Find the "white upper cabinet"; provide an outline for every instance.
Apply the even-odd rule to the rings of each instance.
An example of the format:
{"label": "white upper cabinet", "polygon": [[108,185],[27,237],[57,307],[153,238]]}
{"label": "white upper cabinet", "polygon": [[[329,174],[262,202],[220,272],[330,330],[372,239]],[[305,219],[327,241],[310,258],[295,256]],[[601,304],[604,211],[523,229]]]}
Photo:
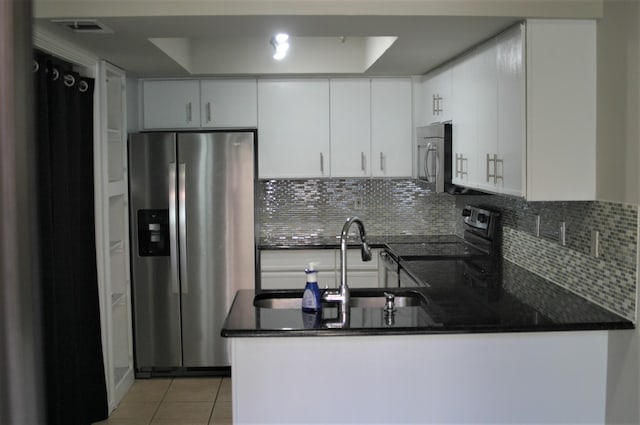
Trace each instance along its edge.
{"label": "white upper cabinet", "polygon": [[160,129],[173,130],[207,128],[255,128],[257,124],[257,85],[255,79],[226,79],[222,80],[143,80],[142,85],[144,128],[149,130]]}
{"label": "white upper cabinet", "polygon": [[493,166],[494,174],[494,185],[500,193],[517,196],[524,196],[524,182],[526,167],[525,148],[526,144],[525,125],[526,120],[525,109],[525,90],[524,25],[519,25],[497,36],[496,42],[497,96],[497,144],[493,163],[489,162],[489,167]]}
{"label": "white upper cabinet", "polygon": [[171,129],[194,128],[200,127],[200,84],[198,80],[149,80],[142,83],[143,97],[143,121],[145,129]]}
{"label": "white upper cabinet", "polygon": [[230,79],[226,80],[200,80],[201,116],[201,127],[206,128],[253,128],[257,126],[257,83],[255,79]]}
{"label": "white upper cabinet", "polygon": [[526,117],[526,155],[527,159],[526,196],[528,200],[595,200],[596,167],[596,22],[587,20],[529,20],[526,27]]}
{"label": "white upper cabinet", "polygon": [[472,98],[475,110],[476,154],[471,165],[474,169],[473,186],[482,189],[495,189],[497,182],[501,180],[497,171],[501,159],[497,159],[498,143],[497,137],[498,107],[497,61],[496,56],[497,49],[495,39],[478,48],[472,55],[473,89],[475,94]]}
{"label": "white upper cabinet", "polygon": [[472,188],[471,182],[477,182],[477,167],[473,167],[473,161],[477,158],[476,151],[477,142],[475,96],[474,66],[473,55],[467,55],[455,63],[452,69],[452,95],[453,109],[452,132],[452,183]]}
{"label": "white upper cabinet", "polygon": [[371,98],[370,94],[371,86],[369,79],[330,79],[331,167],[331,175],[335,177],[366,177],[371,175]]}
{"label": "white upper cabinet", "polygon": [[325,79],[292,79],[288,80],[258,80],[259,174],[261,178],[309,178],[330,176],[330,155],[329,81]]}
{"label": "white upper cabinet", "polygon": [[452,96],[452,72],[450,66],[445,66],[427,75],[423,78],[421,91],[422,99],[423,111],[421,115],[419,125],[424,125],[442,122],[450,121],[452,116],[453,109]]}
{"label": "white upper cabinet", "polygon": [[530,201],[595,200],[596,46],[594,21],[530,20],[524,25],[518,25],[478,47],[454,64],[452,69],[453,115],[453,153],[452,157],[453,183],[490,192],[523,197]]}
{"label": "white upper cabinet", "polygon": [[412,84],[410,78],[380,78],[371,80],[371,127],[372,177],[408,177],[412,175],[413,126],[412,121]]}

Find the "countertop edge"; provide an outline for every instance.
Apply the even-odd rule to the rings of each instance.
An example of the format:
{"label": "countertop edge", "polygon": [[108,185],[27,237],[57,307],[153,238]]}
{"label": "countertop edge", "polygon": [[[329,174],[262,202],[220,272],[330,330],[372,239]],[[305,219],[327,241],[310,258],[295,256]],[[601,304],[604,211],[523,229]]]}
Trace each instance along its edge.
{"label": "countertop edge", "polygon": [[296,337],[322,337],[375,336],[422,335],[497,334],[512,333],[567,332],[633,330],[636,326],[631,322],[617,322],[613,323],[589,324],[572,324],[537,327],[512,327],[506,328],[492,327],[484,325],[480,328],[475,329],[466,327],[447,326],[446,328],[435,327],[431,329],[410,329],[396,328],[392,330],[383,328],[377,329],[313,329],[273,330],[232,330],[222,329],[221,336],[228,338],[259,337],[275,337],[279,338]]}

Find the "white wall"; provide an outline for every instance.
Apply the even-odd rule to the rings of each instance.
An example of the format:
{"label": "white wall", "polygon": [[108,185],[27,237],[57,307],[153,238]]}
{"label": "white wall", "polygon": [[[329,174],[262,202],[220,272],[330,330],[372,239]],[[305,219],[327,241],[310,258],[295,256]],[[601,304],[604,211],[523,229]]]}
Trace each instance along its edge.
{"label": "white wall", "polygon": [[[640,114],[639,110],[640,92],[639,84],[640,66],[640,2],[633,0],[604,0],[604,17],[598,23],[598,69],[597,154],[597,199],[634,204],[640,203],[640,176],[638,170],[640,162]],[[636,331],[612,333],[609,342],[608,366],[607,405],[607,424],[638,424],[640,420],[640,396],[639,392],[640,378],[640,332]],[[636,307],[640,302],[640,298],[636,299]]]}

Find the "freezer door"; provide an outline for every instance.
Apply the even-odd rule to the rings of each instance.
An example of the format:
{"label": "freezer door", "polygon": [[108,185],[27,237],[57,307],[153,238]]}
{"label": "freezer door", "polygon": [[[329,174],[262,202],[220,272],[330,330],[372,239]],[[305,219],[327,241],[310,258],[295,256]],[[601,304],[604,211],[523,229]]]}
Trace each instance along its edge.
{"label": "freezer door", "polygon": [[254,288],[254,132],[231,132],[227,133],[187,133],[178,135],[179,228],[181,257],[180,262],[182,303],[183,360],[185,367],[205,367],[228,366],[230,362],[228,341],[220,336],[221,327],[238,288]]}
{"label": "freezer door", "polygon": [[181,367],[182,361],[180,323],[180,297],[177,264],[177,237],[175,228],[176,206],[175,200],[176,174],[176,136],[172,133],[150,133],[146,134],[132,134],[129,139],[130,211],[132,243],[131,255],[136,365],[138,371],[155,367]]}

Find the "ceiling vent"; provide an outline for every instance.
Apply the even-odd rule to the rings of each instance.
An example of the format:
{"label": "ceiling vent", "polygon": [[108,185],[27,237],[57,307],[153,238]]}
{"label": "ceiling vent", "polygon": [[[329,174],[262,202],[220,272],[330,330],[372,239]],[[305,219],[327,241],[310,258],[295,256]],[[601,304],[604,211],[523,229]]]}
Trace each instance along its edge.
{"label": "ceiling vent", "polygon": [[105,25],[95,19],[55,19],[50,22],[52,22],[70,29],[75,32],[82,33],[113,33],[113,31]]}

